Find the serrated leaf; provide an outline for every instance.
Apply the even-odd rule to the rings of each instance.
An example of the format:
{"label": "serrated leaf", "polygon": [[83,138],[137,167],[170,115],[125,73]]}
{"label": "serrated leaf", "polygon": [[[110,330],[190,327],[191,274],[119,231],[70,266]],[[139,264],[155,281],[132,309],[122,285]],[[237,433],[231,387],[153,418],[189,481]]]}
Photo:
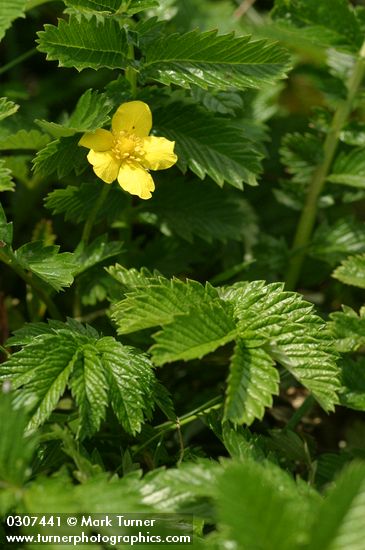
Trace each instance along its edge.
{"label": "serrated leaf", "polygon": [[332,183],[341,184],[363,189],[365,186],[365,157],[364,148],[359,149],[355,149],[348,154],[342,153],[338,156],[334,164],[331,174],[327,177],[327,181]]}
{"label": "serrated leaf", "polygon": [[158,6],[158,0],[65,0],[65,3],[81,12],[101,13],[111,15],[117,14],[118,15],[133,15],[142,11]]}
{"label": "serrated leaf", "polygon": [[45,246],[40,241],[28,243],[16,250],[15,256],[24,269],[28,269],[34,273],[51,286],[58,291],[65,287],[70,286],[73,281],[73,276],[77,269],[74,262],[73,254],[67,252],[63,253],[59,253],[59,246],[52,245],[50,246]]}
{"label": "serrated leaf", "polygon": [[20,17],[24,17],[24,11],[26,3],[26,0],[0,0],[0,41],[4,36],[6,31],[11,25],[14,20]]}
{"label": "serrated leaf", "polygon": [[241,111],[244,105],[242,97],[238,92],[228,91],[205,90],[198,87],[192,87],[191,92],[193,98],[196,102],[200,103],[209,111],[215,113],[226,114],[234,116],[237,111]]}
{"label": "serrated leaf", "polygon": [[111,69],[127,67],[128,63],[127,59],[128,47],[126,32],[120,25],[118,21],[110,17],[106,18],[87,17],[82,15],[77,17],[72,17],[67,21],[60,19],[57,27],[48,24],[44,25],[45,30],[38,33],[39,51],[47,53],[47,60],[53,61],[58,60],[61,67],[74,67],[80,71],[86,68],[98,69],[103,66]]}
{"label": "serrated leaf", "polygon": [[279,394],[279,374],[270,355],[261,348],[250,348],[246,347],[243,341],[238,340],[231,360],[226,392],[225,411],[224,416],[226,420],[241,424],[245,423],[249,425],[257,418],[262,419],[266,407],[272,406],[272,394]]}
{"label": "serrated leaf", "polygon": [[347,548],[351,548],[351,550],[362,550],[365,536],[365,526],[363,520],[365,512],[365,467],[363,463],[358,462],[354,462],[346,467],[328,492],[327,496],[317,513],[316,521],[313,527],[311,535],[311,540],[308,546],[308,550],[322,550],[326,549],[337,550],[343,550]]}
{"label": "serrated leaf", "polygon": [[111,337],[101,338],[95,330],[70,319],[65,323],[51,321],[50,324],[39,323],[25,327],[9,341],[11,345],[18,345],[23,342],[24,346],[22,350],[14,354],[0,367],[0,378],[8,380],[17,391],[17,400],[32,406],[33,414],[29,427],[34,429],[47,420],[68,386],[71,390],[79,407],[80,421],[78,433],[79,437],[91,436],[99,427],[105,416],[106,405],[109,401],[117,417],[126,431],[133,434],[140,430],[145,414],[150,415],[154,403],[155,381],[151,363],[148,357],[134,348],[124,346]]}
{"label": "serrated leaf", "polygon": [[59,178],[67,176],[71,171],[75,171],[78,175],[84,171],[88,165],[84,148],[78,147],[79,136],[70,136],[61,138],[51,142],[44,148],[39,151],[33,161],[33,167],[36,174],[46,177],[56,172]]}
{"label": "serrated leaf", "polygon": [[280,150],[281,160],[286,167],[287,172],[292,175],[292,183],[309,183],[310,179],[315,168],[322,161],[322,149],[320,140],[314,135],[308,133],[304,135],[297,133],[287,134],[283,140]]}
{"label": "serrated leaf", "polygon": [[316,483],[321,487],[328,485],[328,483],[333,481],[334,477],[342,470],[344,465],[352,458],[350,454],[345,452],[338,453],[323,453],[319,456],[317,460],[316,475]]}
{"label": "serrated leaf", "polygon": [[365,252],[365,224],[350,216],[346,218],[340,218],[331,226],[325,222],[318,227],[313,237],[309,252],[313,256],[334,266],[351,254]]}
{"label": "serrated leaf", "polygon": [[72,377],[69,384],[72,394],[76,401],[83,422],[80,426],[79,436],[82,438],[92,434],[99,429],[101,421],[104,419],[106,406],[108,400],[107,393],[107,381],[100,355],[95,352],[95,347],[91,344],[85,344],[82,350],[82,359],[77,360],[74,365]]}
{"label": "serrated leaf", "polygon": [[36,120],[35,122],[51,135],[56,138],[71,136],[79,132],[84,132],[93,131],[104,126],[110,120],[108,115],[112,108],[112,105],[106,94],[100,94],[89,89],[81,96],[74,111],[68,120],[63,124],[59,124],[42,120]]}
{"label": "serrated leaf", "polygon": [[261,344],[266,341],[265,349],[272,357],[286,368],[305,386],[310,390],[325,409],[331,410],[338,401],[337,392],[340,386],[339,379],[339,370],[336,364],[336,355],[333,350],[333,343],[324,323],[318,316],[313,313],[313,305],[304,301],[300,295],[292,292],[285,292],[283,283],[274,283],[266,285],[261,281],[256,281],[249,283],[239,283],[222,293],[222,298],[229,300],[233,305],[235,315],[238,319],[239,334],[242,339],[247,340],[250,347]]}
{"label": "serrated leaf", "polygon": [[176,316],[188,313],[191,307],[199,303],[203,303],[210,296],[218,298],[217,292],[209,285],[205,287],[194,281],[188,281],[185,283],[176,279],[168,280],[162,277],[148,279],[147,285],[135,288],[132,292],[128,292],[125,299],[113,305],[112,310],[112,318],[118,324],[118,333],[123,334],[172,322]]}
{"label": "serrated leaf", "polygon": [[178,157],[177,166],[185,173],[188,167],[202,180],[207,174],[221,187],[225,181],[241,190],[243,182],[253,185],[256,185],[256,176],[260,173],[262,153],[252,141],[245,138],[244,128],[240,129],[227,121],[202,110],[195,106],[190,106],[176,103],[169,106],[169,108],[154,112],[154,128],[159,135],[163,135],[175,142],[175,150]]}
{"label": "serrated leaf", "polygon": [[365,361],[361,356],[357,361],[345,356],[341,362],[342,376],[342,381],[343,387],[340,394],[341,404],[345,406],[356,410],[365,411]]}
{"label": "serrated leaf", "polygon": [[110,266],[107,271],[121,286],[123,291],[132,290],[136,287],[144,287],[150,284],[158,283],[160,274],[157,272],[151,273],[147,268],[142,268],[140,271],[134,268],[128,269],[118,263],[114,266]]}
{"label": "serrated leaf", "polygon": [[7,168],[5,159],[0,159],[0,192],[5,191],[13,191],[15,186],[14,182],[13,181],[11,171]]}
{"label": "serrated leaf", "polygon": [[101,359],[110,390],[109,389],[110,401],[116,415],[126,431],[133,434],[140,431],[144,417],[143,413],[150,410],[153,396],[154,382],[154,376],[151,363],[147,356],[135,349],[130,347],[124,346],[110,337],[106,337],[99,340],[97,344],[97,349],[102,355]]}
{"label": "serrated leaf", "polygon": [[[86,221],[91,209],[100,195],[102,183],[100,181],[91,183],[83,183],[79,186],[68,186],[65,188],[55,190],[48,194],[45,200],[45,206],[52,211],[53,214],[64,214],[65,221],[71,221],[75,223]],[[125,208],[127,204],[126,194],[122,192],[119,187],[112,187],[108,195],[96,216],[95,223],[99,223],[101,219],[107,218],[109,220],[120,218],[120,214]],[[85,166],[87,162],[85,158]]]}
{"label": "serrated leaf", "polygon": [[353,352],[365,345],[365,320],[364,313],[362,310],[359,315],[351,308],[347,306],[342,306],[343,311],[334,312],[330,314],[330,318],[329,327],[334,337],[336,349],[341,352]]}
{"label": "serrated leaf", "polygon": [[38,150],[46,146],[50,139],[49,136],[37,130],[26,130],[22,129],[17,132],[2,139],[0,139],[0,150]]}
{"label": "serrated leaf", "polygon": [[163,330],[155,334],[154,338],[156,342],[151,348],[151,354],[156,365],[163,365],[166,363],[181,360],[185,361],[201,357],[234,340],[237,335],[237,328],[229,312],[219,300],[208,303],[203,303],[198,306],[194,305],[190,308],[188,314],[180,317],[176,317],[172,323],[166,325]]}
{"label": "serrated leaf", "polygon": [[91,243],[84,248],[81,244],[75,251],[73,257],[73,262],[76,267],[75,270],[75,274],[79,275],[88,269],[110,258],[120,255],[123,250],[123,243],[116,241],[108,242],[107,235],[101,235]]}
{"label": "serrated leaf", "polygon": [[233,541],[237,548],[257,548],[269,550],[278,548],[288,550],[298,549],[305,546],[308,539],[308,529],[312,525],[319,499],[311,495],[301,495],[292,478],[284,471],[277,466],[269,462],[259,463],[249,460],[238,464],[231,464],[218,480],[217,495],[218,515],[220,527],[228,530],[227,536]]}
{"label": "serrated leaf", "polygon": [[316,0],[277,0],[272,14],[274,19],[278,19],[286,25],[292,25],[300,28],[304,33],[305,39],[310,39],[319,44],[325,46],[336,46],[349,47],[356,52],[361,46],[363,38],[360,26],[353,9],[347,0],[321,0],[321,3]]}
{"label": "serrated leaf", "polygon": [[0,437],[0,481],[4,488],[7,484],[20,487],[31,472],[29,468],[30,463],[37,441],[35,437],[25,437],[24,433],[28,420],[26,413],[23,409],[15,408],[12,394],[8,394],[0,393],[0,417],[7,420],[2,425]]}
{"label": "serrated leaf", "polygon": [[174,34],[160,38],[154,42],[147,45],[144,50],[145,58],[142,71],[146,77],[156,80],[166,85],[172,84],[188,88],[193,84],[205,88],[211,87],[224,90],[231,88],[243,89],[248,87],[259,88],[265,84],[269,84],[285,75],[285,71],[289,68],[289,60],[286,52],[275,44],[262,40],[252,42],[248,36],[236,37],[232,34],[222,35],[217,35],[217,31],[202,32],[195,30],[182,35]]}
{"label": "serrated leaf", "polygon": [[[19,105],[16,104],[10,100],[9,100],[5,97],[0,97],[0,120],[2,120],[14,114],[19,109]],[[0,35],[1,33],[1,15],[0,17]]]}
{"label": "serrated leaf", "polygon": [[241,241],[248,230],[255,231],[256,225],[255,215],[249,204],[242,198],[230,194],[226,191],[221,190],[209,182],[187,181],[177,178],[172,182],[160,182],[154,196],[154,200],[144,206],[145,211],[156,214],[158,222],[164,233],[176,234],[190,242],[194,241],[195,235],[209,242],[215,239],[222,241],[229,239]]}
{"label": "serrated leaf", "polygon": [[340,281],[345,284],[352,285],[361,288],[365,288],[365,253],[360,255],[352,256],[342,262],[340,266],[333,272],[332,276]]}
{"label": "serrated leaf", "polygon": [[69,377],[78,358],[78,353],[75,340],[71,334],[45,334],[16,354],[12,355],[10,360],[2,365],[0,370],[2,379],[9,379],[14,389],[22,388],[21,392],[18,397],[22,403],[26,404],[30,402],[35,410],[29,422],[29,428],[35,429],[47,419],[64,393]]}
{"label": "serrated leaf", "polygon": [[0,246],[9,245],[12,243],[13,235],[13,228],[12,223],[7,223],[7,219],[1,203],[0,204]]}

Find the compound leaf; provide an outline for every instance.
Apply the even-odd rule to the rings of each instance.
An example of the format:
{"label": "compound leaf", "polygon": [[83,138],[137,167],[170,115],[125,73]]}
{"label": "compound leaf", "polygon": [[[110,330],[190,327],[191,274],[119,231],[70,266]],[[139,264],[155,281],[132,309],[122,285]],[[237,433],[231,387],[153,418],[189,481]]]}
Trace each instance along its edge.
{"label": "compound leaf", "polygon": [[239,334],[251,347],[256,340],[257,344],[267,342],[265,348],[272,357],[286,368],[305,386],[310,390],[325,409],[331,410],[338,401],[337,392],[340,386],[339,379],[339,370],[336,364],[336,355],[333,351],[333,342],[323,321],[313,313],[313,305],[304,301],[300,295],[292,292],[285,292],[283,283],[274,283],[267,285],[260,281],[235,285],[221,295],[233,304],[235,314],[238,319]]}

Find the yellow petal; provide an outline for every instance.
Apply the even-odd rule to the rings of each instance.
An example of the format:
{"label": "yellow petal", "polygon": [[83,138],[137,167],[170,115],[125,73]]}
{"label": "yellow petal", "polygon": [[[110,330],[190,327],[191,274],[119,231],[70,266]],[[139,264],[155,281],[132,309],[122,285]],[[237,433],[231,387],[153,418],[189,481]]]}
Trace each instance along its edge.
{"label": "yellow petal", "polygon": [[155,187],[152,177],[146,170],[136,163],[125,163],[120,166],[118,177],[118,182],[123,189],[133,195],[136,195],[143,199],[148,199],[152,197],[151,192],[154,191]]}
{"label": "yellow petal", "polygon": [[116,160],[112,154],[108,152],[98,152],[91,150],[90,151],[87,156],[88,160],[93,166],[94,173],[102,180],[107,183],[112,183],[117,177],[120,165],[120,161]]}
{"label": "yellow petal", "polygon": [[107,151],[112,148],[114,139],[112,133],[104,129],[99,129],[95,131],[90,133],[85,133],[80,140],[78,144],[98,152]]}
{"label": "yellow petal", "polygon": [[112,129],[117,132],[122,131],[135,134],[139,137],[144,137],[148,135],[152,127],[152,115],[149,106],[145,103],[141,101],[133,101],[131,102],[123,103],[118,109],[114,115],[112,121]]}
{"label": "yellow petal", "polygon": [[152,136],[144,138],[143,143],[144,156],[143,159],[143,166],[148,169],[157,170],[167,169],[174,165],[178,160],[176,155],[173,150],[174,148],[175,142],[162,137],[155,137]]}

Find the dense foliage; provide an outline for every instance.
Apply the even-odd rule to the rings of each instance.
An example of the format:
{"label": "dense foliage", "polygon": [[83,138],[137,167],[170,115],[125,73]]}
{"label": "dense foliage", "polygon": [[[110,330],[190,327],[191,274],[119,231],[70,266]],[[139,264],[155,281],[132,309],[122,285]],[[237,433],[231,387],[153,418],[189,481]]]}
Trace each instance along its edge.
{"label": "dense foliage", "polygon": [[[321,0],[232,1],[227,0],[0,0],[0,315],[0,513],[73,512],[184,512],[194,515],[194,548],[258,550],[363,550],[365,546],[365,357],[365,117],[363,80],[365,71],[365,7],[361,1]],[[84,144],[113,138],[118,107],[149,105],[153,130],[135,134],[119,154],[137,151],[150,186],[147,196],[137,191],[140,180],[124,184],[117,170],[143,170],[129,160],[115,160],[115,143],[90,153]],[[161,158],[146,149],[159,143],[171,161]],[[114,163],[98,169],[110,154]]]}

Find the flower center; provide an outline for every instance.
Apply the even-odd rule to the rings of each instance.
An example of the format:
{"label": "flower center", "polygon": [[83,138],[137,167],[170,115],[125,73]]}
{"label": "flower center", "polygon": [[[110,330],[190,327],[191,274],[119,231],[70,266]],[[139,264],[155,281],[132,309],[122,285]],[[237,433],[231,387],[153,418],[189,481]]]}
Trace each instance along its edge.
{"label": "flower center", "polygon": [[123,161],[141,161],[143,156],[143,152],[142,139],[133,134],[124,131],[114,132],[114,140],[112,148],[112,152],[116,159]]}

